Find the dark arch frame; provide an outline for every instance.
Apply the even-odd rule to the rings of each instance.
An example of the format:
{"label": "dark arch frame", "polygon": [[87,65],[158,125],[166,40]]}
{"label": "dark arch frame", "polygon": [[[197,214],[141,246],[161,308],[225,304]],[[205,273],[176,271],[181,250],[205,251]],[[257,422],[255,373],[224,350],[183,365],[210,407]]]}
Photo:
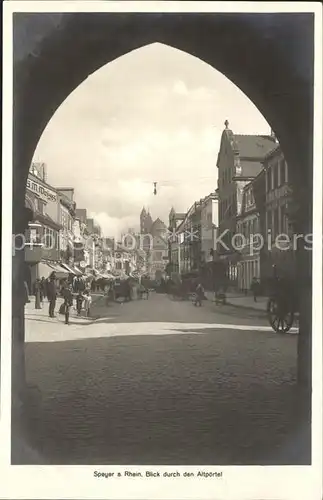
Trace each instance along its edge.
{"label": "dark arch frame", "polygon": [[[196,56],[224,74],[248,96],[266,118],[278,137],[290,164],[295,164],[295,160],[302,165],[311,163],[306,145],[311,142],[313,94],[313,29],[314,15],[308,14],[104,14],[91,13],[65,14],[21,14],[14,14],[14,92],[16,101],[14,108],[14,162],[29,164],[39,138],[54,112],[70,93],[89,75],[107,63],[137,48],[155,42],[160,42]],[[293,137],[296,148],[289,145],[288,136]],[[29,131],[21,131],[27,121],[29,125]],[[41,38],[37,31],[43,32]],[[297,148],[297,155],[292,153]],[[31,35],[33,30],[37,37]]]}
{"label": "dark arch frame", "polygon": [[[312,165],[314,54],[314,13],[235,14],[95,13],[38,14],[34,13],[15,13],[14,18],[14,73],[13,184],[14,207],[13,212],[13,233],[23,232],[29,218],[24,208],[25,187],[30,163],[40,136],[54,112],[70,93],[89,75],[104,65],[132,50],[154,42],[160,42],[196,56],[224,74],[250,98],[267,120],[277,135],[288,163],[292,166],[292,181],[295,198],[298,205],[297,232],[305,233],[312,232]],[[310,414],[311,361],[311,258],[308,252],[299,252],[299,277],[303,287],[299,349],[299,379],[306,389],[301,405],[306,411],[307,422]],[[24,377],[23,364],[20,374],[15,368],[15,360],[21,360],[24,339],[22,290],[20,270],[23,266],[23,252],[16,252],[13,262],[15,279],[13,283],[13,342],[14,350],[13,371],[13,387],[19,391]]]}

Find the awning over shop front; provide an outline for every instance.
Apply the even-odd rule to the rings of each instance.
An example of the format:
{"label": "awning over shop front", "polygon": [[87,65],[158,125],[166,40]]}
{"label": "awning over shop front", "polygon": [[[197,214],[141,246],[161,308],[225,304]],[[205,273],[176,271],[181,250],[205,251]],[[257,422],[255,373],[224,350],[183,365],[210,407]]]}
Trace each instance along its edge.
{"label": "awning over shop front", "polygon": [[71,267],[64,263],[62,263],[61,266],[65,269],[71,274],[77,275],[76,271],[73,270],[72,267]]}
{"label": "awning over shop front", "polygon": [[39,262],[38,265],[38,275],[40,279],[44,277],[46,279],[48,278],[53,271],[53,269],[51,266],[44,262]]}
{"label": "awning over shop front", "polygon": [[70,267],[73,271],[76,276],[82,276],[83,273],[80,271],[74,266],[70,266]]}
{"label": "awning over shop front", "polygon": [[67,278],[68,276],[68,271],[58,264],[50,263],[51,264],[47,264],[52,268],[52,271],[55,271],[56,275],[57,278],[60,279]]}
{"label": "awning over shop front", "polygon": [[74,269],[78,272],[76,273],[79,273],[79,275],[83,275],[83,273],[78,267],[74,265]]}

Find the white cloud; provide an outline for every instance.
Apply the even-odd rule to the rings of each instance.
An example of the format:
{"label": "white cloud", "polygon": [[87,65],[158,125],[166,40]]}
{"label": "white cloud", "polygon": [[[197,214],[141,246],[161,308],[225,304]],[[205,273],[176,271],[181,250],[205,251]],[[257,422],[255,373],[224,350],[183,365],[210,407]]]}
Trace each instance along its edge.
{"label": "white cloud", "polygon": [[173,92],[176,94],[182,95],[186,95],[188,94],[188,90],[184,82],[182,81],[176,81],[173,87]]}

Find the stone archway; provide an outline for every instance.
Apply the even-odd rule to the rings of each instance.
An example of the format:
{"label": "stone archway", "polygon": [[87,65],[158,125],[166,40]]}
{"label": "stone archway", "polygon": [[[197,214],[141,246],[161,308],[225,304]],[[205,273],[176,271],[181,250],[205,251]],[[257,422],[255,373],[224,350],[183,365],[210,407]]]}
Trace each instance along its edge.
{"label": "stone archway", "polygon": [[[92,73],[105,64],[132,50],[154,42],[160,42],[194,55],[223,73],[249,97],[271,125],[281,145],[288,163],[292,166],[292,181],[298,206],[296,221],[298,233],[311,233],[312,193],[312,156],[314,15],[310,14],[109,14],[45,14],[17,13],[14,17],[14,157],[13,161],[14,175],[14,233],[23,232],[29,219],[24,207],[25,188],[30,163],[36,146],[42,132],[55,111],[70,93]],[[299,277],[302,287],[301,333],[299,337],[299,374],[306,387],[310,387],[311,359],[311,261],[309,253],[299,252]],[[22,282],[23,252],[17,252],[13,260],[13,393],[22,387],[23,371],[18,373],[17,365],[23,367],[22,356],[24,339]],[[310,401],[309,396],[305,405],[309,409]]]}

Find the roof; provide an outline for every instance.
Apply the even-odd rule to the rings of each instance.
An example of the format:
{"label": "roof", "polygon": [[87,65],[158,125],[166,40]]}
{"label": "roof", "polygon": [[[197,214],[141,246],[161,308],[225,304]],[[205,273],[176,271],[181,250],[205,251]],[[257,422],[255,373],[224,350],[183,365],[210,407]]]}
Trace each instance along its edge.
{"label": "roof", "polygon": [[246,160],[241,159],[243,160],[240,160],[241,170],[241,176],[244,177],[255,177],[263,170],[263,166],[262,162],[258,161]]}
{"label": "roof", "polygon": [[264,159],[264,161],[266,161],[270,158],[276,154],[280,154],[282,152],[281,149],[280,144],[276,144],[276,147],[269,151]]}
{"label": "roof", "polygon": [[157,218],[153,223],[151,227],[151,229],[160,229],[167,230],[167,228],[163,221],[159,218]]}
{"label": "roof", "polygon": [[156,220],[154,220],[153,225],[159,227],[166,227],[163,221],[162,221],[158,216]]}
{"label": "roof", "polygon": [[277,144],[274,138],[270,136],[262,135],[248,135],[234,134],[234,141],[239,153],[240,158],[263,158],[271,151],[276,148]]}

